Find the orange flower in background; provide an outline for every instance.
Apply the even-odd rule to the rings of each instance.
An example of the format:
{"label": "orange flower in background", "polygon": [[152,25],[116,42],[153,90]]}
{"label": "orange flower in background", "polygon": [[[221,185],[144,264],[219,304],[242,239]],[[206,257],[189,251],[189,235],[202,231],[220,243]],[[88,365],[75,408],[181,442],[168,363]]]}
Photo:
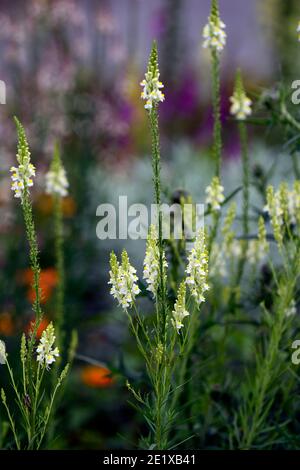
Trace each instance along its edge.
{"label": "orange flower in background", "polygon": [[[58,280],[58,274],[54,268],[48,268],[41,271],[40,276],[40,286],[42,293],[41,303],[46,303],[51,296],[54,288],[57,284]],[[30,302],[33,303],[36,297],[35,292],[32,287],[33,279],[33,271],[29,268],[22,272],[21,282],[29,287],[27,293],[27,297]]]}
{"label": "orange flower in background", "polygon": [[[36,336],[39,340],[40,339],[44,330],[46,329],[50,322],[46,317],[43,317],[43,318],[37,330]],[[25,329],[25,331],[27,334],[31,332],[34,328],[34,320],[31,320],[27,325]]]}
{"label": "orange flower in background", "polygon": [[71,196],[67,196],[63,198],[62,203],[62,210],[65,217],[73,217],[76,212],[76,204],[74,200]]}
{"label": "orange flower in background", "polygon": [[[47,217],[53,213],[54,203],[53,196],[45,194],[41,194],[38,198],[36,202],[36,206],[39,212]],[[62,204],[62,209],[64,217],[73,217],[76,212],[76,204],[74,200],[71,196],[63,197]]]}
{"label": "orange flower in background", "polygon": [[0,333],[1,335],[10,336],[13,334],[14,330],[14,325],[12,317],[10,313],[5,312],[0,314]]}
{"label": "orange flower in background", "polygon": [[89,365],[84,367],[81,372],[81,379],[84,384],[90,387],[95,388],[106,388],[111,386],[115,381],[113,377],[111,377],[111,371],[105,367]]}

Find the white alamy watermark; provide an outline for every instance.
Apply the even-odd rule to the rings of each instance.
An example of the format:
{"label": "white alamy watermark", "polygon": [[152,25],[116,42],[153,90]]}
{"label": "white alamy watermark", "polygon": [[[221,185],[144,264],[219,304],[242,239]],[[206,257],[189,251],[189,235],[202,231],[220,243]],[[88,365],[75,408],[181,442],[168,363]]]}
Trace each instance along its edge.
{"label": "white alamy watermark", "polygon": [[200,228],[204,226],[204,204],[162,204],[159,206],[153,203],[149,209],[145,204],[137,203],[128,205],[128,199],[126,195],[119,196],[118,207],[109,203],[101,204],[97,207],[96,216],[101,218],[96,227],[96,235],[101,240],[130,239],[135,240],[147,238],[150,225],[158,225],[159,214],[161,214],[162,226],[162,235],[163,239],[173,239],[177,240],[184,239],[193,239],[196,235]]}
{"label": "white alamy watermark", "polygon": [[294,90],[295,90],[292,94],[291,99],[292,103],[296,105],[300,104],[300,80],[296,80],[292,82],[291,88]]}
{"label": "white alamy watermark", "polygon": [[4,81],[0,80],[0,104],[6,104],[6,85]]}
{"label": "white alamy watermark", "polygon": [[295,350],[292,355],[291,358],[292,363],[295,365],[299,365],[300,363],[300,340],[295,340],[292,344],[291,348]]}

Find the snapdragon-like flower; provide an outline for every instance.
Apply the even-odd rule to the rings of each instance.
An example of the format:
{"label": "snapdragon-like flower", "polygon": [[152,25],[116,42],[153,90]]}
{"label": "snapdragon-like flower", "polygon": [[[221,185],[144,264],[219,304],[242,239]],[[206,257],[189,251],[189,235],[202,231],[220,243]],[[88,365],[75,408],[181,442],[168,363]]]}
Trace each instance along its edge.
{"label": "snapdragon-like flower", "polygon": [[54,153],[50,168],[45,178],[46,180],[46,193],[54,196],[58,196],[63,197],[67,196],[69,184],[67,179],[66,172],[61,161],[59,149],[58,145],[55,145]]}
{"label": "snapdragon-like flower", "polygon": [[148,68],[146,73],[145,78],[140,84],[143,88],[141,95],[142,99],[146,100],[145,109],[151,111],[159,102],[163,102],[165,98],[164,94],[161,90],[164,86],[159,79],[160,76],[158,64],[158,55],[156,43],[154,41],[148,63]]}
{"label": "snapdragon-like flower", "polygon": [[30,157],[30,153],[28,144],[24,129],[20,122],[16,119],[15,119],[18,130],[20,136],[18,144],[18,150],[16,155],[19,166],[15,167],[16,166],[11,167],[10,172],[12,173],[11,178],[13,182],[11,189],[15,194],[13,195],[17,198],[22,198],[26,189],[33,186],[33,181],[32,177],[35,176],[35,167],[31,164]]}
{"label": "snapdragon-like flower", "polygon": [[204,48],[209,48],[216,51],[221,52],[224,48],[226,44],[226,38],[227,36],[225,30],[226,26],[223,21],[221,21],[218,8],[217,1],[213,1],[211,13],[208,18],[208,22],[205,26],[203,30],[203,36],[204,40],[203,45]]}
{"label": "snapdragon-like flower", "polygon": [[54,328],[52,322],[51,322],[43,332],[41,337],[40,342],[36,350],[38,354],[37,357],[37,361],[48,370],[50,365],[56,361],[56,357],[59,357],[59,351],[57,347],[53,347],[56,339]]}
{"label": "snapdragon-like flower", "polygon": [[6,348],[5,344],[1,339],[0,342],[0,364],[5,364],[6,362]]}
{"label": "snapdragon-like flower", "polygon": [[189,316],[189,312],[186,309],[186,290],[185,281],[183,281],[180,285],[179,287],[178,296],[174,306],[174,309],[172,313],[173,318],[172,319],[172,323],[173,325],[176,329],[179,334],[181,329],[184,325],[182,320],[187,316]]}
{"label": "snapdragon-like flower", "polygon": [[109,271],[110,277],[110,281],[107,283],[111,285],[110,294],[117,300],[124,310],[125,310],[131,306],[137,294],[139,294],[140,290],[137,284],[138,278],[136,274],[136,269],[130,265],[129,258],[127,252],[123,249],[122,256],[122,260],[121,265],[118,261],[116,256],[114,252],[111,253],[110,260],[110,264],[111,270]]}
{"label": "snapdragon-like flower", "polygon": [[224,201],[225,200],[224,193],[224,187],[220,184],[220,180],[216,175],[212,180],[211,184],[207,187],[205,191],[207,195],[206,199],[206,203],[210,205],[213,212],[214,211],[218,211],[221,209],[221,205]]}
{"label": "snapdragon-like flower", "polygon": [[250,116],[252,112],[251,108],[252,102],[250,98],[248,98],[246,94],[239,94],[235,92],[231,98],[230,99],[230,100],[232,104],[230,108],[230,113],[235,116],[238,120],[244,120],[249,116]]}
{"label": "snapdragon-like flower", "polygon": [[[151,224],[147,238],[146,250],[144,262],[143,276],[148,286],[147,288],[156,298],[160,280],[160,253],[158,243],[158,237],[156,227]],[[168,265],[164,253],[163,255],[163,276],[165,276],[165,271]]]}
{"label": "snapdragon-like flower", "polygon": [[10,172],[12,173],[11,178],[13,182],[12,187],[11,185],[11,190],[15,192],[14,197],[18,198],[22,198],[26,186],[28,188],[33,186],[33,181],[32,177],[35,176],[35,167],[31,163],[27,162],[25,164],[21,164],[17,167],[11,167]]}
{"label": "snapdragon-like flower", "polygon": [[195,299],[198,305],[205,301],[204,293],[210,288],[207,282],[208,274],[208,257],[207,250],[205,242],[205,233],[203,228],[198,232],[194,246],[191,250],[188,259],[188,264],[186,270],[187,275],[186,282],[190,290],[192,295]]}
{"label": "snapdragon-like flower", "polygon": [[46,194],[57,195],[61,197],[64,197],[68,195],[68,190],[69,184],[66,175],[65,169],[62,166],[56,170],[50,170],[46,175]]}
{"label": "snapdragon-like flower", "polygon": [[235,88],[233,95],[230,99],[231,105],[230,109],[230,113],[234,116],[239,120],[245,120],[249,116],[250,116],[252,112],[251,108],[252,102],[250,98],[248,98],[245,92],[240,72],[239,70],[237,73]]}

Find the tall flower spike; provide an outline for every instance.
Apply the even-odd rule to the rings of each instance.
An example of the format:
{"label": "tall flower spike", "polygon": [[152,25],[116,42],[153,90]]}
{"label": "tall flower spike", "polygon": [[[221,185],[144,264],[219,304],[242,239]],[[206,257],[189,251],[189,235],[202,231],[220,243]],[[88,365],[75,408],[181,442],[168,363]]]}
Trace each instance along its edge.
{"label": "tall flower spike", "polygon": [[245,120],[249,116],[250,116],[252,112],[251,108],[252,102],[247,96],[245,92],[243,84],[240,70],[237,71],[235,87],[233,95],[230,99],[231,104],[230,113],[235,116],[237,120]]}
{"label": "tall flower spike", "polygon": [[173,325],[176,329],[179,334],[181,329],[184,325],[182,320],[187,316],[189,316],[189,312],[186,309],[186,290],[185,281],[183,281],[180,285],[179,287],[177,300],[176,300],[172,314],[173,318],[172,319],[172,323]]}
{"label": "tall flower spike", "polygon": [[213,212],[214,211],[218,211],[221,209],[221,205],[224,201],[225,200],[224,193],[224,187],[220,184],[220,180],[219,177],[215,176],[212,180],[210,185],[207,187],[205,191],[207,195],[206,199],[206,203],[210,205]]}
{"label": "tall flower spike", "polygon": [[110,260],[110,265],[111,269],[109,273],[110,275],[110,279],[108,283],[111,287],[110,294],[117,300],[124,310],[127,310],[132,304],[137,294],[139,294],[140,290],[137,284],[138,278],[136,275],[136,269],[132,266],[131,266],[127,252],[123,249],[122,256],[122,261],[121,266],[114,252],[111,253]]}
{"label": "tall flower spike", "polygon": [[139,84],[143,87],[143,91],[141,93],[141,98],[146,100],[145,109],[150,111],[160,102],[164,101],[165,97],[161,90],[164,86],[159,79],[160,76],[158,62],[158,56],[157,45],[154,40],[152,47],[149,59],[147,71],[145,75],[145,79]]}
{"label": "tall flower spike", "polygon": [[205,240],[205,232],[202,227],[198,232],[194,246],[190,252],[188,259],[188,264],[186,270],[187,275],[186,282],[190,290],[192,295],[195,299],[198,305],[205,301],[204,293],[210,288],[207,282],[208,274],[208,255]]}
{"label": "tall flower spike", "polygon": [[205,26],[203,30],[203,40],[204,38],[203,47],[205,48],[209,48],[214,51],[221,52],[224,48],[226,44],[226,38],[227,36],[225,30],[226,26],[222,20],[221,22],[219,11],[218,4],[217,0],[213,0],[212,3],[211,13],[208,18],[208,22]]}
{"label": "tall flower spike", "polygon": [[47,369],[49,369],[49,366],[56,361],[56,357],[59,357],[59,351],[57,347],[53,347],[56,339],[54,328],[52,322],[51,322],[43,332],[41,337],[40,342],[36,350],[38,354],[37,357],[37,361],[43,366]]}
{"label": "tall flower spike", "polygon": [[50,169],[46,175],[46,193],[51,195],[63,197],[67,196],[69,184],[66,175],[66,173],[61,161],[58,145],[56,145],[55,148],[52,162],[51,163]]}
{"label": "tall flower spike", "polygon": [[[147,290],[149,290],[153,295],[156,299],[159,285],[160,277],[160,253],[158,243],[158,238],[157,231],[155,225],[151,225],[149,231],[147,238],[146,250],[144,262],[143,277],[148,285]],[[166,276],[167,262],[164,253],[163,260],[163,276]]]}
{"label": "tall flower spike", "polygon": [[10,172],[12,173],[11,178],[13,183],[10,189],[15,192],[14,196],[17,198],[23,198],[24,193],[28,188],[33,186],[33,181],[32,177],[35,176],[35,167],[31,164],[30,159],[30,154],[29,147],[24,129],[20,122],[15,117],[15,122],[17,127],[18,139],[17,160],[19,164],[18,167],[11,167]]}

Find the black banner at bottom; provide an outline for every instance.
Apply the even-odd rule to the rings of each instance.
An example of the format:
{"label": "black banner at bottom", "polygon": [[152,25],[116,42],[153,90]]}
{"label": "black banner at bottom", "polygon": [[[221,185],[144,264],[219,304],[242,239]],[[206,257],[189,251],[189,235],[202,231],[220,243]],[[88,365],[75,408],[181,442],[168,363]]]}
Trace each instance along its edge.
{"label": "black banner at bottom", "polygon": [[29,463],[40,464],[45,468],[49,465],[54,466],[67,464],[69,466],[74,464],[87,470],[102,467],[112,467],[119,466],[130,469],[139,468],[142,466],[167,466],[171,468],[176,465],[184,468],[188,466],[199,466],[205,468],[209,465],[223,465],[228,462],[234,468],[235,464],[244,466],[242,468],[250,468],[259,463],[260,466],[269,465],[274,461],[277,465],[281,463],[285,465],[289,463],[298,463],[299,455],[298,451],[203,451],[199,450],[191,451],[149,451],[145,450],[135,451],[109,450],[105,451],[101,450],[87,451],[47,451],[1,451],[0,457],[1,469],[7,464],[13,463],[20,464]]}

